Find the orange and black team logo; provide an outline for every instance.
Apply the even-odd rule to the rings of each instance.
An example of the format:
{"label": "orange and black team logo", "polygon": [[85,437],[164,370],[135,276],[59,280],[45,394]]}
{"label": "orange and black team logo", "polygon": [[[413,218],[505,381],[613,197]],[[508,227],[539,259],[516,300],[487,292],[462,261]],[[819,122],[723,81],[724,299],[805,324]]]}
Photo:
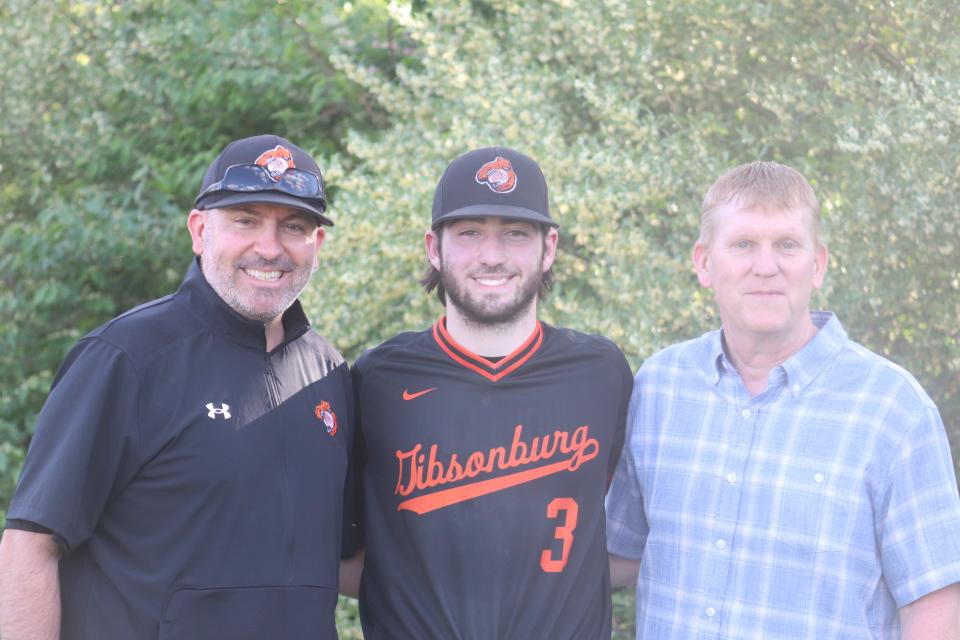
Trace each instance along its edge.
{"label": "orange and black team logo", "polygon": [[315,416],[324,423],[327,433],[331,436],[335,436],[338,429],[338,423],[336,415],[331,409],[330,403],[326,401],[320,401],[322,402],[315,407]]}
{"label": "orange and black team logo", "polygon": [[278,144],[275,148],[264,152],[256,159],[255,164],[266,168],[272,180],[276,182],[279,182],[284,172],[291,168],[295,168],[295,164],[291,152],[286,148]]}
{"label": "orange and black team logo", "polygon": [[497,156],[494,160],[483,164],[477,172],[475,176],[476,181],[481,184],[485,184],[493,191],[497,193],[509,193],[513,191],[517,184],[517,176],[509,160],[499,156]]}

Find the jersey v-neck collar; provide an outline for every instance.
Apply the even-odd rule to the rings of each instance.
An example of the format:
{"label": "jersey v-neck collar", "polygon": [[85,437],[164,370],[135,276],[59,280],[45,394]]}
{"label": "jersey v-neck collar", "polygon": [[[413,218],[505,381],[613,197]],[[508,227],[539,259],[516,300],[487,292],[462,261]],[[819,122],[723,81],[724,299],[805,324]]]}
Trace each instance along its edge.
{"label": "jersey v-neck collar", "polygon": [[460,365],[483,376],[493,382],[497,382],[517,369],[530,359],[540,347],[543,341],[543,329],[539,319],[536,323],[533,331],[527,339],[514,351],[495,362],[474,353],[457,342],[448,332],[446,328],[446,316],[442,316],[433,326],[433,336],[440,348],[453,360]]}

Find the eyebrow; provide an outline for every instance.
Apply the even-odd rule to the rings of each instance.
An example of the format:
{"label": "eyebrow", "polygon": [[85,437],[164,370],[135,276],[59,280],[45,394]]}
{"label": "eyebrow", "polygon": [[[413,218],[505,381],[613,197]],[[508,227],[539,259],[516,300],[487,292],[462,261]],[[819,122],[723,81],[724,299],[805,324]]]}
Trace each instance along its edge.
{"label": "eyebrow", "polygon": [[[313,217],[299,210],[294,210],[287,216],[281,218],[281,221],[299,220],[308,223],[313,223],[315,222]],[[255,208],[243,203],[237,205],[225,208],[228,209],[236,210],[259,217],[263,217],[263,213]]]}
{"label": "eyebrow", "polygon": [[526,219],[510,218],[505,218],[498,216],[476,216],[474,217],[469,217],[453,220],[448,224],[451,227],[461,224],[484,224],[488,220],[499,220],[502,226],[519,225],[528,226],[532,228],[537,228],[537,223]]}
{"label": "eyebrow", "polygon": [[261,216],[261,213],[255,209],[245,204],[244,203],[223,208],[228,211],[233,210],[242,212],[250,215]]}
{"label": "eyebrow", "polygon": [[298,211],[285,218],[283,218],[281,222],[287,222],[294,221],[302,223],[306,227],[312,229],[316,229],[321,226],[317,220],[308,214]]}

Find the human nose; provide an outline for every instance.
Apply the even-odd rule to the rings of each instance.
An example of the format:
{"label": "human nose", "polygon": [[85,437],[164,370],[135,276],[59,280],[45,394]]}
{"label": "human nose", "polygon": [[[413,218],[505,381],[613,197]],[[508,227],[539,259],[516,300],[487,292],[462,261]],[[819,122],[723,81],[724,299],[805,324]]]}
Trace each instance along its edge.
{"label": "human nose", "polygon": [[757,275],[766,276],[771,276],[776,274],[779,270],[776,253],[773,247],[768,245],[761,245],[754,254],[753,269]]}
{"label": "human nose", "polygon": [[267,259],[274,259],[281,255],[283,251],[280,235],[280,230],[276,224],[268,223],[262,225],[258,231],[254,245],[254,249],[257,254]]}
{"label": "human nose", "polygon": [[498,235],[490,234],[481,241],[479,249],[479,260],[482,264],[489,265],[495,265],[502,264],[505,260],[505,252],[502,239]]}

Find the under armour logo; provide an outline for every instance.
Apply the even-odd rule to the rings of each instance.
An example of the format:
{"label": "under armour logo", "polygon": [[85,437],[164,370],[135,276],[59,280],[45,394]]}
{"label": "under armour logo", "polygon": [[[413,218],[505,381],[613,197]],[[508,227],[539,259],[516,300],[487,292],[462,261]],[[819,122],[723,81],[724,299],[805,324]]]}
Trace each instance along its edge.
{"label": "under armour logo", "polygon": [[206,406],[208,410],[208,418],[215,419],[217,415],[222,415],[224,419],[230,419],[231,417],[229,404],[221,403],[220,407],[216,407],[213,403],[207,403]]}

